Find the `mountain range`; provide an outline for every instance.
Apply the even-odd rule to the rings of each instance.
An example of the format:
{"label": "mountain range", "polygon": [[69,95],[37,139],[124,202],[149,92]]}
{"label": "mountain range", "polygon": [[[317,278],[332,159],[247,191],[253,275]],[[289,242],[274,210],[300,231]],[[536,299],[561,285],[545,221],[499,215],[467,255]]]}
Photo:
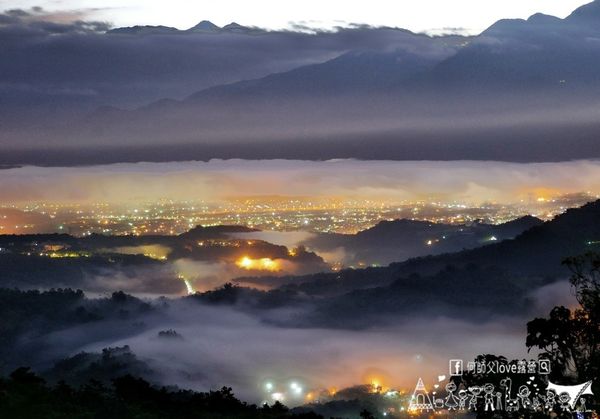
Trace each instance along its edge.
{"label": "mountain range", "polygon": [[382,221],[372,228],[351,235],[330,233],[317,235],[304,242],[307,247],[318,252],[334,252],[338,250],[344,252],[346,264],[355,266],[374,265],[385,265],[395,262],[403,261],[414,257],[454,252],[512,238],[533,227],[543,223],[540,219],[530,216],[526,216],[509,222],[497,225],[476,222],[468,224],[456,224],[452,225],[405,219],[389,221]]}
{"label": "mountain range", "polygon": [[266,293],[248,288],[225,288],[200,296],[192,297],[205,302],[223,304],[234,304],[252,310],[311,303],[314,307],[309,314],[281,321],[269,317],[268,321],[302,327],[329,327],[358,329],[393,323],[444,317],[477,322],[496,315],[512,316],[532,313],[536,306],[536,295],[541,295],[568,278],[570,272],[562,263],[564,258],[598,250],[600,233],[600,200],[578,209],[572,209],[552,220],[531,228],[514,238],[497,243],[459,252],[417,258],[380,268],[350,269],[335,273],[324,273],[298,277],[239,279],[240,284],[267,284],[274,289]]}
{"label": "mountain range", "polygon": [[457,293],[467,284],[497,282],[495,278],[499,277],[509,281],[510,286],[516,285],[524,292],[566,278],[570,273],[561,263],[567,257],[581,255],[598,249],[600,242],[600,199],[577,209],[571,209],[551,220],[540,224],[532,220],[534,225],[513,238],[461,251],[414,258],[384,267],[371,267],[364,269],[350,269],[335,273],[327,273],[293,277],[263,278],[251,280],[257,284],[266,283],[272,286],[316,296],[342,295],[356,290],[390,286],[395,283],[397,287],[404,283],[409,285],[401,287],[407,292],[412,289],[410,284],[429,278],[426,282],[434,284],[436,276],[443,276],[446,282],[457,284],[453,292]]}
{"label": "mountain range", "polygon": [[[129,236],[117,237],[93,235],[83,238],[61,235],[0,236],[0,264],[4,273],[1,286],[25,289],[33,287],[83,287],[89,292],[102,292],[109,287],[140,293],[182,294],[183,283],[176,275],[209,275],[215,265],[232,264],[243,256],[258,259],[268,257],[287,264],[296,264],[298,272],[321,272],[305,275],[259,276],[239,277],[245,273],[238,269],[229,280],[237,285],[223,285],[225,272],[215,273],[219,280],[211,291],[196,294],[189,299],[204,304],[235,304],[240,310],[259,311],[265,321],[305,327],[368,327],[386,320],[386,315],[397,315],[408,322],[416,312],[418,316],[443,314],[455,318],[470,318],[496,313],[511,315],[528,312],[534,307],[533,300],[538,293],[568,278],[570,271],[561,263],[565,258],[597,250],[600,245],[600,199],[565,213],[543,223],[530,216],[500,226],[474,225],[470,230],[471,239],[461,238],[460,228],[407,221],[384,222],[349,239],[363,242],[364,249],[371,245],[375,251],[381,243],[390,242],[386,249],[413,245],[412,236],[421,237],[427,232],[448,233],[448,240],[465,240],[474,246],[480,231],[516,236],[500,241],[487,241],[474,248],[399,261],[384,267],[353,268],[330,273],[319,255],[300,247],[295,251],[263,241],[231,238],[230,234],[240,235],[249,231],[246,227],[228,226],[197,228],[179,236]],[[270,315],[278,308],[302,308],[311,308],[302,317]],[[53,257],[43,253],[73,254],[78,257]],[[210,277],[201,277],[196,284],[204,287]],[[160,252],[166,252],[168,259],[160,258]],[[417,252],[427,253],[418,247]]]}
{"label": "mountain range", "polygon": [[183,31],[173,27],[163,26],[142,26],[122,27],[111,29],[106,33],[110,34],[131,35],[151,35],[174,34],[197,33],[213,34],[224,33],[255,34],[263,34],[268,32],[262,29],[246,27],[233,22],[222,27],[220,27],[209,21],[203,20],[196,25],[188,29]]}
{"label": "mountain range", "polygon": [[[6,52],[19,51],[0,64],[4,80],[59,85],[63,76],[78,69],[68,83],[69,92],[55,88],[43,100],[37,87],[36,99],[19,97],[17,103],[36,104],[30,113],[15,112],[11,95],[4,95],[5,120],[0,130],[0,140],[7,150],[0,163],[8,164],[36,160],[31,150],[43,143],[48,152],[33,163],[129,161],[136,157],[145,160],[231,158],[296,158],[319,159],[350,157],[384,159],[487,159],[521,161],[545,161],[597,157],[596,139],[599,128],[595,106],[600,85],[600,32],[599,1],[592,2],[563,19],[537,14],[526,20],[500,20],[477,37],[445,36],[435,37],[392,28],[355,27],[332,33],[269,32],[233,24],[220,28],[206,21],[185,31],[162,27],[117,28],[101,34],[72,35],[68,42],[60,36],[48,37],[71,60],[64,64],[48,63],[44,81],[22,50],[25,46],[16,40]],[[77,43],[97,44],[106,57],[116,56],[109,67],[87,54],[72,55]],[[117,107],[129,94],[128,104],[159,94],[164,98],[125,110]],[[38,64],[45,65],[45,46],[39,46],[35,56]],[[70,116],[47,117],[63,110]],[[91,110],[102,99],[107,106]],[[103,73],[90,73],[100,67]],[[112,85],[111,92],[101,90]]]}

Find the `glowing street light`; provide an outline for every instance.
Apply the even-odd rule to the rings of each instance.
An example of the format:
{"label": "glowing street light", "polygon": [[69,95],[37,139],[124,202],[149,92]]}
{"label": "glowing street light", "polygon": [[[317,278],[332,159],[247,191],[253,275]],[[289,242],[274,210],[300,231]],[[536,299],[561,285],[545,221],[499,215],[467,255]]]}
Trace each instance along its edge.
{"label": "glowing street light", "polygon": [[298,383],[294,382],[293,382],[291,383],[290,384],[290,388],[295,395],[299,395],[302,394],[302,388]]}

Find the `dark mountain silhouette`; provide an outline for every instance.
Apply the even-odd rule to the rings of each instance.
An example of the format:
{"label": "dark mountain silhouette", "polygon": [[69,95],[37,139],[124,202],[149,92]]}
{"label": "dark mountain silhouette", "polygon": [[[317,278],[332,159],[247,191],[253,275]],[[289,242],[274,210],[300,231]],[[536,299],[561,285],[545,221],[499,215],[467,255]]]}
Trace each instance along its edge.
{"label": "dark mountain silhouette", "polygon": [[205,100],[223,100],[229,97],[237,100],[258,99],[283,100],[288,95],[308,97],[315,100],[315,96],[329,96],[339,97],[359,93],[381,93],[390,88],[398,88],[404,83],[432,68],[440,59],[439,55],[427,56],[416,53],[400,50],[391,52],[352,51],[325,63],[302,67],[288,72],[270,75],[262,79],[246,81],[210,89],[191,95],[184,103],[200,103]]}
{"label": "dark mountain silhouette", "polygon": [[[236,398],[231,388],[223,387],[219,390],[204,393],[172,387],[161,387],[136,376],[128,374],[120,375],[106,385],[94,379],[82,386],[71,386],[63,382],[53,386],[47,385],[45,380],[31,371],[29,367],[20,367],[9,375],[0,377],[0,388],[3,396],[0,400],[0,407],[4,415],[11,418],[30,418],[51,417],[62,418],[85,417],[120,418],[143,417],[149,419],[165,419],[170,418],[190,419],[199,417],[229,419],[323,419],[324,417],[311,411],[295,413],[279,402],[261,407],[247,403]],[[360,405],[356,403],[357,412]]]}
{"label": "dark mountain silhouette", "polygon": [[497,86],[533,89],[578,89],[584,87],[598,89],[600,61],[598,55],[599,45],[591,40],[598,36],[600,28],[600,2],[596,1],[576,10],[564,20],[540,14],[533,15],[527,20],[520,19],[502,20],[494,24],[454,56],[439,64],[433,73],[432,78],[435,82]]}
{"label": "dark mountain silhouette", "polygon": [[588,4],[584,5],[577,9],[570,15],[565,19],[568,22],[579,24],[585,24],[590,25],[597,28],[600,28],[600,2],[596,0]]}
{"label": "dark mountain silhouette", "polygon": [[[507,19],[498,21],[480,35],[468,42],[458,37],[445,37],[441,42],[451,46],[466,44],[461,48],[447,50],[451,57],[440,54],[425,54],[421,51],[402,50],[390,51],[353,51],[325,63],[305,67],[255,80],[214,88],[192,95],[189,100],[196,102],[201,99],[225,98],[233,95],[238,99],[253,96],[285,96],[291,94],[333,94],[353,94],[365,89],[376,92],[380,89],[396,88],[399,95],[411,87],[405,84],[420,81],[420,89],[440,87],[440,83],[457,82],[471,88],[481,88],[483,83],[489,83],[487,90],[496,85],[508,86],[516,90],[523,88],[560,87],[566,83],[599,82],[600,60],[596,58],[600,50],[600,46],[588,39],[600,30],[600,2],[596,1],[574,11],[572,15],[565,19],[539,14],[532,15],[529,19]],[[429,39],[430,44],[440,43],[439,39]],[[597,25],[580,25],[594,21]],[[420,37],[407,31],[407,36]]]}
{"label": "dark mountain silhouette", "polygon": [[205,20],[203,20],[196,25],[192,27],[187,30],[189,32],[214,33],[218,32],[222,29],[220,27],[209,21]]}
{"label": "dark mountain silhouette", "polygon": [[268,32],[260,28],[252,27],[247,27],[239,24],[235,22],[231,22],[231,23],[226,25],[221,29],[223,32],[227,32],[241,34],[264,34]]}
{"label": "dark mountain silhouette", "polygon": [[567,269],[561,266],[562,260],[566,257],[580,254],[596,249],[600,235],[600,200],[587,204],[580,208],[568,210],[554,219],[524,232],[513,239],[471,250],[452,254],[409,261],[405,264],[394,264],[402,271],[408,270],[414,272],[422,268],[426,270],[435,269],[435,266],[446,265],[464,266],[471,263],[483,266],[497,266],[512,272],[523,275],[532,275],[554,277],[566,277]]}
{"label": "dark mountain silhouette", "polygon": [[600,199],[577,209],[570,209],[552,220],[531,228],[514,238],[472,249],[453,253],[415,258],[399,263],[393,263],[386,267],[372,267],[364,269],[350,269],[335,273],[325,273],[296,277],[264,278],[256,279],[255,283],[265,282],[272,286],[280,286],[284,289],[294,290],[312,295],[339,295],[359,289],[386,286],[397,280],[415,275],[426,277],[433,277],[449,269],[458,273],[453,279],[460,283],[465,270],[479,272],[479,279],[485,282],[489,272],[498,272],[501,276],[519,279],[522,289],[530,289],[549,282],[566,278],[569,272],[561,263],[564,258],[600,248]]}
{"label": "dark mountain silhouette", "polygon": [[[181,101],[160,101],[133,111],[99,115],[84,124],[82,136],[104,143],[125,137],[132,143],[145,142],[144,153],[149,153],[148,142],[161,144],[164,138],[185,148],[180,154],[197,158],[300,158],[483,159],[541,161],[598,156],[595,142],[600,126],[590,112],[600,89],[600,44],[594,41],[600,34],[600,26],[580,23],[581,18],[593,22],[599,4],[595,2],[576,11],[566,20],[536,13],[528,19],[501,20],[476,37],[469,39],[453,36],[434,38],[399,30],[377,29],[383,34],[387,31],[397,37],[396,45],[383,48],[356,48],[325,62],[299,67],[288,71],[202,90]],[[232,23],[219,31],[247,34],[255,30]],[[179,148],[169,145],[169,153],[176,153]],[[571,139],[568,147],[563,139]]]}
{"label": "dark mountain silhouette", "polygon": [[160,26],[152,26],[146,25],[142,26],[138,25],[139,26],[117,28],[107,31],[108,34],[135,35],[153,35],[172,34],[177,33],[180,31],[174,27]]}
{"label": "dark mountain silhouette", "polygon": [[[284,271],[301,274],[327,271],[329,267],[320,256],[303,248],[298,248],[293,252],[285,246],[273,244],[263,240],[251,240],[235,238],[235,234],[257,232],[258,230],[240,226],[199,226],[178,236],[162,236],[158,235],[138,236],[133,235],[109,236],[94,234],[84,237],[76,237],[64,234],[0,235],[0,271],[4,272],[0,279],[0,287],[18,287],[24,289],[63,287],[81,288],[90,291],[106,288],[116,278],[127,278],[118,286],[129,292],[150,292],[160,294],[174,294],[183,292],[183,282],[177,278],[180,271],[178,261],[189,267],[195,261],[206,262],[207,266],[211,264],[226,264],[235,270],[235,263],[245,257],[256,259],[270,258],[285,266]],[[193,267],[183,269],[191,275],[201,275],[200,264]],[[214,274],[214,280],[224,282],[226,273]],[[244,271],[240,270],[238,275],[243,275]]]}
{"label": "dark mountain silhouette", "polygon": [[493,225],[476,222],[465,225],[452,225],[404,219],[391,221],[382,221],[372,228],[353,235],[333,234],[320,234],[306,241],[307,246],[318,251],[331,251],[342,247],[346,253],[346,261],[348,265],[373,264],[386,265],[393,262],[398,262],[413,257],[453,252],[477,247],[494,242],[512,238],[530,228],[543,222],[535,217],[527,216],[499,225]]}
{"label": "dark mountain silhouette", "polygon": [[[173,97],[189,96],[183,100],[159,100],[131,111],[119,110],[100,112],[67,124],[52,122],[47,130],[42,116],[26,124],[26,113],[6,109],[19,129],[11,132],[11,138],[19,137],[22,128],[24,142],[57,144],[56,137],[66,144],[78,143],[78,149],[51,151],[35,162],[74,160],[84,162],[130,161],[136,157],[151,161],[222,158],[276,158],[321,159],[336,158],[407,159],[543,161],[598,157],[597,138],[600,127],[593,112],[600,89],[600,30],[598,12],[600,2],[596,1],[577,10],[565,20],[537,13],[528,19],[500,20],[477,37],[468,38],[456,36],[431,37],[393,28],[353,28],[333,34],[320,33],[314,36],[289,32],[268,32],[234,23],[219,28],[206,20],[184,32],[162,27],[117,28],[111,32],[137,36],[105,36],[137,51],[157,53],[152,44],[168,45],[169,59],[143,58],[158,63],[149,69],[146,63],[133,60],[134,54],[118,54],[127,61],[115,67],[125,80],[133,74],[142,76],[151,70],[151,83],[178,68],[186,74],[176,75],[177,80],[189,80]],[[170,52],[175,45],[181,46],[177,36],[143,36],[156,34],[177,33],[201,46],[182,53]],[[30,152],[6,152],[0,164],[33,160]],[[237,72],[259,53],[266,66],[253,77],[254,65]],[[302,60],[288,56],[290,48],[302,47]],[[236,53],[223,54],[223,48],[252,45]],[[274,54],[283,57],[276,66],[268,64]],[[195,56],[209,47],[211,57]],[[186,55],[196,59],[192,65]]]}
{"label": "dark mountain silhouette", "polygon": [[464,232],[471,232],[485,235],[490,234],[496,236],[498,240],[502,240],[513,237],[534,226],[542,224],[542,220],[532,216],[526,216],[498,225],[476,222],[465,225],[453,225],[403,219],[391,221],[382,221],[372,228],[359,232],[355,236],[358,241],[373,241],[378,244],[385,240],[392,240],[409,235],[421,235],[426,234],[431,231],[435,234],[457,231]]}
{"label": "dark mountain silhouette", "polygon": [[184,242],[190,240],[213,239],[224,239],[235,233],[246,233],[257,232],[258,230],[239,225],[228,225],[206,226],[199,225],[178,236],[149,235],[137,236],[132,235],[112,236],[109,235],[93,234],[87,237],[77,237],[67,234],[59,234],[55,233],[49,234],[0,235],[0,245],[8,246],[21,252],[33,243],[41,245],[48,243],[55,243],[64,244],[74,248],[93,249],[103,247],[126,246],[132,246],[154,244],[174,245],[179,242]]}
{"label": "dark mountain silhouette", "polygon": [[[585,80],[598,81],[599,60],[586,55],[600,47],[588,38],[600,31],[600,1],[596,0],[575,10],[571,15],[564,19],[538,13],[527,19],[502,19],[471,40],[454,36],[430,38],[404,31],[407,37],[421,40],[420,49],[412,46],[406,49],[399,48],[394,51],[353,51],[327,62],[253,80],[215,88],[190,96],[191,101],[237,94],[244,95],[271,93],[282,95],[305,92],[302,88],[316,91],[325,88],[328,93],[337,88],[346,93],[363,88],[391,87],[406,88],[401,83],[419,78],[435,84],[452,80],[463,82],[484,81],[502,84],[507,83],[518,89],[521,83],[533,88],[537,84],[554,85],[562,81],[581,82],[583,75]],[[248,33],[262,30],[242,26],[234,22],[221,28],[208,21],[203,21],[187,31]],[[138,26],[130,28],[120,28],[109,31],[117,33],[135,33],[151,30],[174,30],[161,26]],[[436,44],[446,44],[448,57],[438,51],[422,51]],[[428,74],[433,64],[437,64],[434,72]],[[454,49],[462,44],[462,48]]]}
{"label": "dark mountain silhouette", "polygon": [[228,234],[257,232],[258,230],[244,226],[234,225],[204,226],[200,225],[180,235],[179,237],[193,239],[222,238],[228,237]]}
{"label": "dark mountain silhouette", "polygon": [[121,27],[108,30],[107,33],[112,34],[135,35],[149,35],[172,34],[180,34],[199,33],[212,34],[225,33],[248,34],[265,34],[268,32],[260,28],[243,26],[235,22],[230,23],[222,27],[220,27],[207,20],[202,20],[196,25],[186,30],[180,30],[176,28],[158,25],[158,26],[143,25],[138,25],[130,27]]}
{"label": "dark mountain silhouette", "polygon": [[[298,326],[321,327],[362,328],[391,321],[396,323],[399,315],[404,322],[414,318],[435,317],[439,315],[469,319],[501,313],[512,315],[525,313],[532,309],[531,294],[540,287],[569,276],[569,271],[561,264],[565,257],[585,253],[600,247],[600,200],[578,209],[572,209],[550,221],[533,227],[511,240],[456,253],[412,259],[406,262],[392,264],[388,267],[347,270],[332,274],[321,274],[280,279],[279,297],[294,295],[317,297],[313,300],[316,307],[312,313],[295,321]],[[271,285],[277,285],[272,279],[265,279]]]}
{"label": "dark mountain silhouette", "polygon": [[543,224],[543,221],[536,217],[529,215],[527,215],[501,224],[495,225],[489,225],[492,229],[494,233],[499,235],[501,237],[513,237],[535,226]]}
{"label": "dark mountain silhouette", "polygon": [[406,277],[401,277],[386,285],[364,289],[356,289],[339,295],[331,294],[329,298],[317,299],[315,311],[300,321],[300,325],[313,326],[324,326],[346,328],[356,328],[371,327],[375,324],[383,324],[387,322],[408,321],[430,317],[442,316],[471,319],[483,316],[506,314],[514,315],[523,313],[531,306],[528,297],[530,292],[543,283],[520,277],[501,269],[490,267],[483,268],[476,265],[468,265],[463,268],[448,267],[433,275],[422,276],[414,274]]}

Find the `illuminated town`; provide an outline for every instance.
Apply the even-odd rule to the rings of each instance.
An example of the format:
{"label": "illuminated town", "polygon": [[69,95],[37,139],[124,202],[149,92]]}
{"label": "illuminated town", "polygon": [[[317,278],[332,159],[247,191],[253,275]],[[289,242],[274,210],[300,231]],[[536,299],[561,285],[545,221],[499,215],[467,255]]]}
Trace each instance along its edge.
{"label": "illuminated town", "polygon": [[93,234],[116,235],[178,235],[196,226],[241,225],[267,231],[299,231],[352,234],[369,228],[383,220],[406,219],[458,225],[478,221],[490,224],[500,224],[528,214],[547,221],[569,208],[578,207],[599,197],[600,195],[589,192],[548,196],[530,196],[526,199],[516,199],[513,204],[491,202],[477,205],[460,202],[445,202],[433,199],[393,203],[385,202],[317,198],[271,197],[233,200],[227,203],[214,204],[200,201],[193,202],[164,200],[125,206],[97,203],[88,205],[45,203],[0,206],[0,234],[22,234],[44,232],[67,233],[76,236],[84,236]]}
{"label": "illuminated town", "polygon": [[277,402],[286,403],[290,405],[304,404],[309,406],[322,404],[338,400],[344,400],[353,396],[368,400],[385,416],[401,415],[405,413],[417,414],[417,411],[410,412],[411,395],[409,390],[400,390],[387,386],[377,377],[370,377],[367,383],[339,390],[335,387],[316,389],[307,388],[300,380],[291,380],[280,382],[273,380],[267,380],[262,385],[264,399],[262,404]]}
{"label": "illuminated town", "polygon": [[104,0],[0,0],[0,419],[598,419],[600,410],[600,0],[295,2]]}

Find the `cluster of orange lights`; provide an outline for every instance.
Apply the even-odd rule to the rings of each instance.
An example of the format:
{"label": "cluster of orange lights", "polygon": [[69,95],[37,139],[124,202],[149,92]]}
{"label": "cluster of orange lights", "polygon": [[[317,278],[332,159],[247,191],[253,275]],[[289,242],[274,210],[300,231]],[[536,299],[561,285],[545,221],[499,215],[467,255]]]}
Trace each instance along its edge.
{"label": "cluster of orange lights", "polygon": [[275,260],[268,258],[252,259],[246,256],[238,260],[236,263],[237,266],[243,269],[250,270],[254,270],[273,271],[271,272],[279,271],[280,269],[279,263]]}

